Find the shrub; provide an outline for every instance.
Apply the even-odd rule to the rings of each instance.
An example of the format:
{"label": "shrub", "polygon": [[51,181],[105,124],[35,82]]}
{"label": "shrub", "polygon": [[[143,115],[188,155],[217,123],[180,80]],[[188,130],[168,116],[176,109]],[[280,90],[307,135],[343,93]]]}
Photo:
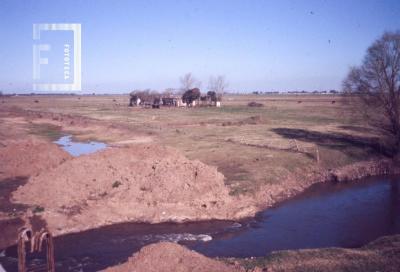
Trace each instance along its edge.
{"label": "shrub", "polygon": [[200,95],[200,90],[198,88],[194,88],[194,89],[187,90],[182,96],[182,101],[185,103],[191,104],[194,101],[200,98],[201,94]]}
{"label": "shrub", "polygon": [[248,105],[250,107],[261,107],[265,106],[261,103],[256,102],[252,101],[253,102],[249,102]]}

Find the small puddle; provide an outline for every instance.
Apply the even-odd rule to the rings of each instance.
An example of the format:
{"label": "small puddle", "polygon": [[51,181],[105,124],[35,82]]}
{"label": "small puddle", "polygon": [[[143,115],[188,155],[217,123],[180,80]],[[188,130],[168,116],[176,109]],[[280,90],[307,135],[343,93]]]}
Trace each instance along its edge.
{"label": "small puddle", "polygon": [[56,141],[53,142],[60,146],[64,149],[64,150],[73,156],[76,157],[81,155],[93,153],[106,148],[107,146],[105,143],[93,141],[87,142],[81,142],[73,141],[72,139],[72,135],[68,135],[60,138]]}
{"label": "small puddle", "polygon": [[[334,183],[316,184],[301,194],[261,213],[254,219],[239,222],[225,221],[215,221],[181,224],[166,223],[150,225],[151,224],[124,223],[57,237],[55,241],[56,271],[97,271],[125,261],[135,252],[145,245],[159,241],[178,242],[208,256],[235,257],[266,256],[269,252],[277,250],[328,247],[359,247],[381,236],[400,233],[400,176],[380,176],[347,183]],[[6,271],[15,271],[17,266],[17,257],[16,246],[5,249],[0,260]],[[44,259],[36,258],[38,264],[44,264]]]}

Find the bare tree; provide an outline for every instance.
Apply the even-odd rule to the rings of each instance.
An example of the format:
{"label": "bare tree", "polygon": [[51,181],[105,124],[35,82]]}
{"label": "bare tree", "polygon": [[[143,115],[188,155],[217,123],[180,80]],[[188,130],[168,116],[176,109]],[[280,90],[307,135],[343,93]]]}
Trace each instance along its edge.
{"label": "bare tree", "polygon": [[374,42],[368,49],[361,66],[352,68],[343,83],[343,91],[352,98],[350,101],[365,113],[372,124],[387,136],[389,147],[394,154],[398,153],[400,149],[400,57],[400,31],[384,33],[382,37]]}
{"label": "bare tree", "polygon": [[209,93],[212,94],[213,100],[217,101],[221,101],[222,100],[222,96],[225,90],[228,85],[228,82],[227,82],[225,77],[221,75],[217,76],[218,77],[211,76],[209,80],[209,86],[208,84]]}
{"label": "bare tree", "polygon": [[196,79],[191,73],[188,73],[184,75],[184,76],[180,78],[181,85],[181,89],[184,93],[185,92],[196,87],[196,88],[200,88],[201,86],[201,82]]}
{"label": "bare tree", "polygon": [[209,91],[212,91],[218,94],[222,94],[225,90],[228,85],[228,82],[226,81],[225,76],[220,75],[216,77],[212,76],[211,76],[209,80],[209,84],[208,87]]}
{"label": "bare tree", "polygon": [[174,89],[172,88],[166,88],[162,94],[163,97],[169,97],[173,96],[174,92]]}

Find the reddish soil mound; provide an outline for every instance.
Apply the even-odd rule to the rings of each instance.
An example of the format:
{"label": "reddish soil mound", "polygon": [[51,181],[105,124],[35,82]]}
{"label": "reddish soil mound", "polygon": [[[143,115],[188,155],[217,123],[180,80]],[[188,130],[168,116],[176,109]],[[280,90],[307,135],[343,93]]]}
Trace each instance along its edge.
{"label": "reddish soil mound", "polygon": [[178,222],[213,219],[232,219],[254,215],[256,210],[251,200],[244,200],[229,195],[229,190],[224,184],[224,176],[214,167],[207,166],[199,161],[190,161],[175,150],[171,148],[149,145],[135,145],[123,148],[109,148],[100,152],[71,159],[50,170],[30,179],[26,185],[18,189],[14,194],[15,200],[22,203],[44,207],[42,214],[51,230],[56,234],[73,232],[118,222],[135,221],[156,223],[170,221]]}
{"label": "reddish soil mound", "polygon": [[43,141],[29,139],[31,140],[15,141],[10,141],[0,144],[0,181],[10,177],[23,176],[33,176],[44,170],[50,169],[71,158],[71,156],[56,145]]}
{"label": "reddish soil mound", "polygon": [[245,271],[241,267],[229,266],[223,263],[206,257],[177,244],[169,243],[163,243],[153,244],[145,247],[135,254],[124,264],[106,269],[105,271],[112,272],[124,272],[128,271],[145,272],[169,272],[173,271],[178,272],[207,272],[214,271],[225,272]]}

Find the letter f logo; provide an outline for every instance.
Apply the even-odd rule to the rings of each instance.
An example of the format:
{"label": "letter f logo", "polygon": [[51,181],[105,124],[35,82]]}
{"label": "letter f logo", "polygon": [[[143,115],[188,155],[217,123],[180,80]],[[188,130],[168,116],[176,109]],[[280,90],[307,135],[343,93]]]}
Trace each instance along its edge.
{"label": "letter f logo", "polygon": [[40,52],[43,51],[49,51],[50,49],[51,48],[49,44],[34,44],[33,47],[33,79],[35,80],[39,80],[40,78],[40,65],[48,64],[48,59],[46,58],[41,58]]}
{"label": "letter f logo", "polygon": [[[40,52],[46,51],[50,51],[51,47],[50,44],[33,44],[33,90],[48,91],[77,91],[81,90],[81,24],[70,24],[63,23],[59,24],[33,24],[33,40],[40,40],[41,32],[44,31],[73,31],[73,62],[74,66],[73,71],[73,83],[67,83],[63,82],[57,83],[50,83],[38,82],[41,78],[41,65],[45,65],[49,64],[48,58],[42,57]],[[68,76],[66,79],[69,79],[69,70],[64,69],[63,74]],[[62,56],[65,63],[67,60],[69,66],[69,60],[64,58],[65,51]],[[68,55],[71,49],[68,46]]]}

